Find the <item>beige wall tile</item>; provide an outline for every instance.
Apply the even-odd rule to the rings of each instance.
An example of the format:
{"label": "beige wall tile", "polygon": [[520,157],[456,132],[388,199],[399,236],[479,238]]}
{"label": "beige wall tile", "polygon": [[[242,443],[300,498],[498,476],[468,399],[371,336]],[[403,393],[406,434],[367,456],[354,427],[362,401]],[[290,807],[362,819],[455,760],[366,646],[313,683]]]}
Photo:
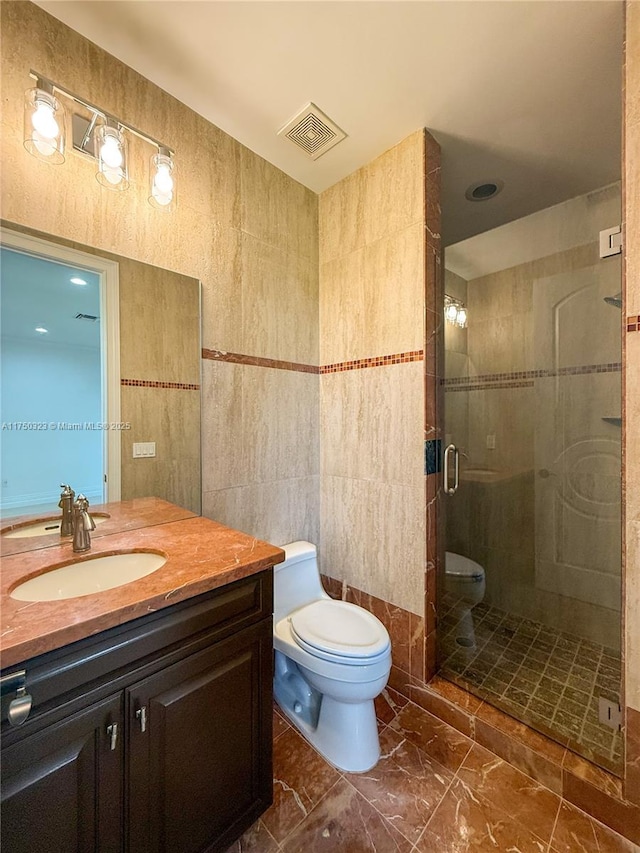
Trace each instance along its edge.
{"label": "beige wall tile", "polygon": [[322,265],[320,292],[320,311],[322,335],[322,363],[327,364],[360,358],[422,349],[424,344],[424,228],[421,222],[409,228],[379,240],[354,253]]}
{"label": "beige wall tile", "polygon": [[343,257],[364,246],[365,242],[364,219],[366,176],[362,168],[323,192],[319,197],[319,256],[321,264]]}
{"label": "beige wall tile", "polygon": [[321,470],[323,474],[399,484],[421,484],[424,478],[424,452],[423,429],[424,394],[423,362],[414,362],[383,367],[326,374],[321,377],[320,415],[321,419]]}
{"label": "beige wall tile", "polygon": [[319,412],[319,384],[317,375],[292,371],[249,366],[242,366],[242,401],[243,419],[242,444],[250,482],[259,483],[317,475],[319,471],[319,443],[318,434]]}
{"label": "beige wall tile", "polygon": [[[196,391],[123,386],[121,397],[121,420],[131,423],[131,429],[122,432],[122,500],[143,497],[158,497],[199,513],[201,504],[200,419],[200,394]],[[132,458],[133,442],[156,442],[156,456],[152,458]]]}
{"label": "beige wall tile", "polygon": [[243,399],[242,390],[243,366],[204,359],[202,366],[202,446],[203,450],[202,469],[203,493],[248,484],[249,480],[248,462],[242,442],[243,428]]}
{"label": "beige wall tile", "polygon": [[273,246],[317,262],[318,202],[315,194],[245,147],[241,151],[241,227],[243,231]]}
{"label": "beige wall tile", "polygon": [[243,336],[242,351],[253,355],[308,364],[318,364],[318,270],[305,258],[283,251],[245,233],[242,236],[242,300]]}
{"label": "beige wall tile", "polygon": [[236,229],[220,226],[215,233],[208,250],[209,256],[207,267],[211,270],[211,274],[204,277],[202,283],[202,347],[240,353],[243,349],[242,294],[242,262],[241,255],[242,233]]}
{"label": "beige wall tile", "polygon": [[365,292],[367,285],[364,275],[364,251],[355,251],[345,255],[320,264],[319,286],[320,363],[326,365],[351,360],[357,356],[350,355],[362,349],[362,328],[359,314],[365,301]]}
{"label": "beige wall tile", "polygon": [[355,587],[419,615],[423,615],[424,599],[425,530],[424,485],[398,485],[341,477],[323,476],[321,490],[322,543],[321,556],[321,572],[341,580],[346,580]]}
{"label": "beige wall tile", "polygon": [[203,496],[203,515],[277,545],[283,545],[300,539],[319,544],[319,478],[314,476],[297,479],[282,480],[219,491],[205,492]]}
{"label": "beige wall tile", "polygon": [[119,263],[121,374],[124,378],[200,384],[201,349],[200,342],[200,286],[197,280],[149,265],[123,258]]}
{"label": "beige wall tile", "polygon": [[640,710],[640,666],[637,665],[640,660],[640,619],[638,615],[640,611],[640,521],[632,521],[627,524],[627,572],[625,592],[626,600],[626,652],[625,656],[626,676],[625,692],[626,704],[630,707]]}

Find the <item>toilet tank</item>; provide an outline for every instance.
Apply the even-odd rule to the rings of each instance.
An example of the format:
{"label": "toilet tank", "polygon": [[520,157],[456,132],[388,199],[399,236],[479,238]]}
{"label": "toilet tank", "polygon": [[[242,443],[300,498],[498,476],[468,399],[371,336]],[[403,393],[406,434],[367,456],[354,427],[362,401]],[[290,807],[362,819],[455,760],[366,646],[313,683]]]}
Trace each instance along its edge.
{"label": "toilet tank", "polygon": [[274,565],[274,622],[277,622],[293,611],[306,604],[319,599],[329,597],[324,591],[321,583],[317,559],[317,550],[314,544],[304,541],[299,541],[282,546],[286,556],[284,562]]}

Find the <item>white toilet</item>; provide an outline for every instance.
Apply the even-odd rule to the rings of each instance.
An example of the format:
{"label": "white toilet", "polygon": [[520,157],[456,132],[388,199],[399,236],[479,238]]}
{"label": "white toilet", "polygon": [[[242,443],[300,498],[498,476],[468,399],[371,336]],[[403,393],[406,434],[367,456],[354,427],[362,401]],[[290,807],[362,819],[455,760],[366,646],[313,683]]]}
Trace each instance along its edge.
{"label": "white toilet", "polygon": [[474,626],[471,609],[483,600],[485,593],[485,571],[481,565],[467,557],[451,552],[446,552],[445,565],[445,591],[455,599],[454,614],[457,620],[456,643],[463,648],[474,650],[476,646]]}
{"label": "white toilet", "polygon": [[326,759],[339,769],[352,772],[363,772],[374,767],[381,755],[373,700],[385,688],[391,668],[391,644],[387,629],[374,615],[353,604],[331,599],[322,588],[318,567],[316,547],[304,540],[283,546],[287,559],[274,567],[274,637],[275,659],[274,692],[277,703],[289,719]]}

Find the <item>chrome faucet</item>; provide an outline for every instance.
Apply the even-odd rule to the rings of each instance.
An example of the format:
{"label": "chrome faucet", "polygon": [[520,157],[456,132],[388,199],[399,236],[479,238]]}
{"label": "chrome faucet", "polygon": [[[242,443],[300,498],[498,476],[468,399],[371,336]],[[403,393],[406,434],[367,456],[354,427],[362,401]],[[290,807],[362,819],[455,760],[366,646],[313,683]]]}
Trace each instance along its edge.
{"label": "chrome faucet", "polygon": [[83,552],[91,549],[91,541],[90,532],[96,528],[95,522],[88,511],[89,501],[84,495],[79,494],[73,505],[73,545],[72,547],[74,552]]}
{"label": "chrome faucet", "polygon": [[63,537],[73,535],[74,530],[73,507],[75,495],[74,491],[69,485],[61,484],[62,492],[60,497],[60,501],[58,505],[62,510],[62,517],[60,529],[60,536]]}

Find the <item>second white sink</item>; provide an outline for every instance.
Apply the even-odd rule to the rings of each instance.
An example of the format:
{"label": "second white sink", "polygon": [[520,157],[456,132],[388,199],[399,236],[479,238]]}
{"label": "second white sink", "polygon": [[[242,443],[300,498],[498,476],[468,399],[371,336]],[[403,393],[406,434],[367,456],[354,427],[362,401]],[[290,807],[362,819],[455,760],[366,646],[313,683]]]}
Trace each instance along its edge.
{"label": "second white sink", "polygon": [[101,592],[132,582],[148,575],[162,567],[166,562],[166,556],[153,552],[132,552],[92,558],[88,557],[43,573],[18,585],[10,594],[13,599],[31,602],[38,602],[68,599]]}

